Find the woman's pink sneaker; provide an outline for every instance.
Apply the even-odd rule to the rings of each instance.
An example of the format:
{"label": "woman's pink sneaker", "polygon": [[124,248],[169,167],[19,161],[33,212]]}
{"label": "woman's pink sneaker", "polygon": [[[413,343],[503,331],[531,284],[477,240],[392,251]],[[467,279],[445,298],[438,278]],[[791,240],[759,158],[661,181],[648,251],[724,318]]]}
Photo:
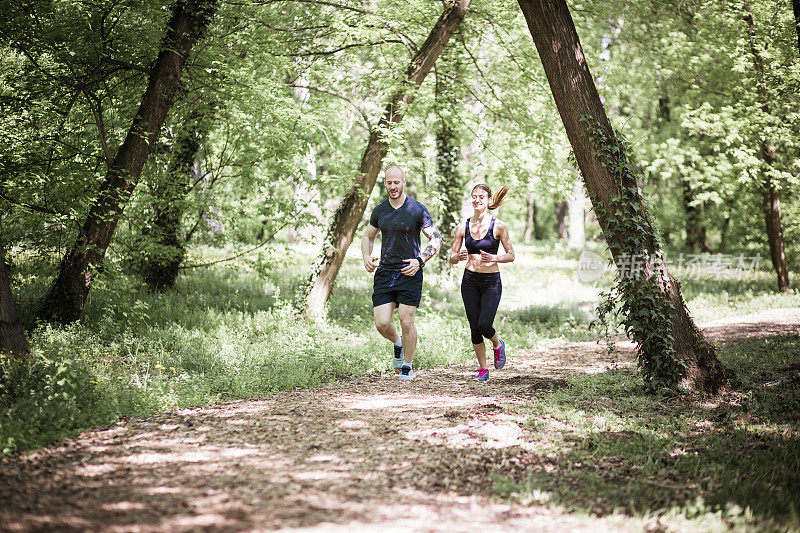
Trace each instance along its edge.
{"label": "woman's pink sneaker", "polygon": [[503,340],[500,340],[500,345],[496,348],[494,348],[494,367],[497,369],[502,369],[506,363],[505,344]]}
{"label": "woman's pink sneaker", "polygon": [[487,369],[480,369],[478,373],[473,379],[473,381],[488,381],[489,379],[489,373]]}

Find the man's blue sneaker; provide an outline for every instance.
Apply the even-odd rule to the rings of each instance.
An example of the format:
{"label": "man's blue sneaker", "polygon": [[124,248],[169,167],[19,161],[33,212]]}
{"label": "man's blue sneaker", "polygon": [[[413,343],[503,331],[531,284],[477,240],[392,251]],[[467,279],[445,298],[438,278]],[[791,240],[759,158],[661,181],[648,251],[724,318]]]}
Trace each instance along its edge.
{"label": "man's blue sneaker", "polygon": [[413,372],[411,367],[407,364],[403,364],[400,369],[399,380],[413,380],[414,378]]}
{"label": "man's blue sneaker", "polygon": [[494,367],[497,369],[502,369],[506,363],[505,344],[503,340],[500,340],[500,345],[494,349]]}
{"label": "man's blue sneaker", "polygon": [[400,369],[404,362],[404,352],[402,346],[394,345],[394,350],[393,365],[394,369]]}
{"label": "man's blue sneaker", "polygon": [[473,381],[478,381],[482,382],[490,380],[489,379],[489,373],[487,369],[480,369],[477,374],[473,379]]}

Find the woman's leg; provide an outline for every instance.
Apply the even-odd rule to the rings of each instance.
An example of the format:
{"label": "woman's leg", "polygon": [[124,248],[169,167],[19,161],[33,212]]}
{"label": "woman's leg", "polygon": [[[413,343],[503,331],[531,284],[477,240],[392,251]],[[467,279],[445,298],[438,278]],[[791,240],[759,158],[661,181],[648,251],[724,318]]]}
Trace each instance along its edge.
{"label": "woman's leg", "polygon": [[482,293],[480,303],[480,311],[478,319],[478,329],[482,336],[491,340],[494,348],[498,347],[500,343],[498,334],[493,326],[493,324],[502,294],[502,285],[499,276],[489,284]]}
{"label": "woman's leg", "polygon": [[486,363],[485,348],[483,338],[478,327],[478,323],[481,311],[481,298],[480,291],[467,278],[468,275],[465,270],[465,279],[462,279],[461,290],[462,297],[468,322],[470,326],[471,339],[480,368],[483,369],[489,368]]}
{"label": "woman's leg", "polygon": [[480,369],[489,369],[486,360],[486,349],[485,344],[482,340],[482,342],[478,344],[473,344],[473,348],[476,354]]}

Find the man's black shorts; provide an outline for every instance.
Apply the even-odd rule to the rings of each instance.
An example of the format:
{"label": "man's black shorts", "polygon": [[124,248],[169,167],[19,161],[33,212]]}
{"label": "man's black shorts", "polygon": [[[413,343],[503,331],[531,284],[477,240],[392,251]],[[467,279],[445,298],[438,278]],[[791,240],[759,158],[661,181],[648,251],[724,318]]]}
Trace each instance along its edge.
{"label": "man's black shorts", "polygon": [[392,302],[418,307],[421,299],[423,279],[423,273],[421,268],[413,277],[405,275],[399,270],[391,270],[378,268],[375,272],[374,278],[373,305],[375,307]]}

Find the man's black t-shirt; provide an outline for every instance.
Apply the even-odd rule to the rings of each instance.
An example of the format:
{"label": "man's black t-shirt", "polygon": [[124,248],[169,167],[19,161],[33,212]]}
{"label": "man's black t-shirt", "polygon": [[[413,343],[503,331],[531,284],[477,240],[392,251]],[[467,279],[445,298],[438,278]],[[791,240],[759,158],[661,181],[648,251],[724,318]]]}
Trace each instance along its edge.
{"label": "man's black t-shirt", "polygon": [[380,269],[398,270],[407,265],[403,260],[414,258],[420,255],[420,229],[432,226],[433,222],[427,209],[424,205],[410,197],[406,196],[404,203],[399,208],[394,209],[387,199],[374,208],[371,214],[370,223],[373,227],[379,228],[382,234]]}

